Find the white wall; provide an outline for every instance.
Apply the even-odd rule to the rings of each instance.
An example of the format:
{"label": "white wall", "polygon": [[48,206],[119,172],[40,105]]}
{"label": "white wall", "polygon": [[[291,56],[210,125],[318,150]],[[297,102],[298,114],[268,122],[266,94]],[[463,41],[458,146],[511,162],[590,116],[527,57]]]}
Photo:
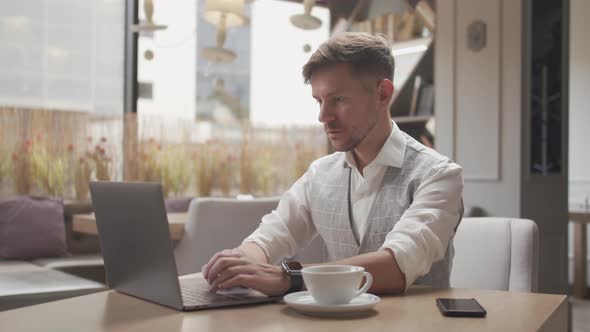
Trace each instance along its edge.
{"label": "white wall", "polygon": [[[464,167],[464,205],[482,207],[491,215],[518,217],[520,212],[520,169],[521,145],[514,142],[520,142],[521,124],[521,94],[520,61],[522,54],[520,25],[522,9],[518,1],[459,0],[440,0],[437,6],[437,21],[435,63],[435,88],[436,144],[437,150],[450,157]],[[488,44],[481,52],[472,52],[466,47],[466,27],[475,19],[486,20]]]}
{"label": "white wall", "polygon": [[[569,199],[570,205],[578,205],[584,202],[587,196],[590,201],[590,151],[588,145],[590,141],[590,104],[588,98],[588,88],[590,84],[590,40],[587,35],[590,30],[590,21],[587,16],[590,11],[590,1],[584,0],[570,0],[570,82],[569,101],[570,105],[569,138],[570,143],[569,156]],[[571,224],[570,227],[570,258],[572,255]],[[588,253],[590,258],[590,247]],[[588,277],[590,283],[590,273]]]}
{"label": "white wall", "polygon": [[[439,151],[451,157],[464,168],[464,201],[466,206],[479,206],[492,216],[526,218],[534,220],[538,226],[540,239],[539,286],[541,292],[563,293],[567,292],[567,193],[566,172],[544,176],[531,175],[529,164],[530,154],[530,105],[529,101],[531,56],[529,50],[531,39],[530,30],[531,0],[439,0],[437,4],[437,20],[435,66],[435,88],[436,146]],[[467,47],[467,27],[477,19],[486,23],[487,43],[485,48],[476,53]],[[567,150],[567,137],[564,137],[562,151]],[[563,116],[567,120],[567,112]]]}
{"label": "white wall", "polygon": [[570,121],[569,133],[570,147],[569,153],[570,159],[569,169],[570,175],[570,203],[583,202],[587,196],[590,201],[590,151],[588,145],[590,141],[590,104],[588,98],[588,89],[590,85],[590,40],[588,36],[590,29],[590,21],[588,17],[590,10],[590,1],[584,0],[571,0],[570,47]]}

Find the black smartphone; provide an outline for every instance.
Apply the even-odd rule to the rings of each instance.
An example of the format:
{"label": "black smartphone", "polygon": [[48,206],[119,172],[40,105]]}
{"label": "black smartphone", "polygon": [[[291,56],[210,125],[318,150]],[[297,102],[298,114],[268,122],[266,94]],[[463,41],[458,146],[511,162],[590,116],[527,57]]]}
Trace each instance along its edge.
{"label": "black smartphone", "polygon": [[475,299],[463,299],[441,298],[436,298],[436,304],[439,309],[443,315],[447,316],[456,317],[485,317],[487,312]]}

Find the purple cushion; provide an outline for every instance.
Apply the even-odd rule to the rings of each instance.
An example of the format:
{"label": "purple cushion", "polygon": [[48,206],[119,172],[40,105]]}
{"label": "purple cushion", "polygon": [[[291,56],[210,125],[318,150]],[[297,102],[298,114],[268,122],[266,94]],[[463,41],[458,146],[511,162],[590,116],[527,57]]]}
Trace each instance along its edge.
{"label": "purple cushion", "polygon": [[181,197],[177,198],[169,198],[165,200],[166,211],[169,213],[186,213],[193,198],[191,197]]}
{"label": "purple cushion", "polygon": [[32,259],[42,257],[53,257],[67,254],[63,206],[63,201],[59,199],[23,196],[15,196],[17,197],[0,198],[0,259]]}

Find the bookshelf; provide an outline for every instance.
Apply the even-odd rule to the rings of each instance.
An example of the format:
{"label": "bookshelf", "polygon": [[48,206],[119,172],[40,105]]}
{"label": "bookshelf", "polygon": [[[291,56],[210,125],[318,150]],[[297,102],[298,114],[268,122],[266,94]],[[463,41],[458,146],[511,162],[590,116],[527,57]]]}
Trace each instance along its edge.
{"label": "bookshelf", "polygon": [[390,112],[393,119],[401,129],[427,146],[434,147],[434,134],[427,129],[427,125],[434,115],[434,79],[433,75],[434,49],[434,43],[431,35],[434,28],[434,24],[424,24],[429,22],[420,15],[418,8],[401,13],[389,13],[356,23],[351,26],[350,30],[384,35],[392,44],[392,52],[396,64],[394,78],[395,91]]}
{"label": "bookshelf", "polygon": [[429,37],[395,44],[392,51],[396,60],[396,71],[394,81],[395,92],[390,110],[392,117],[401,129],[425,145],[434,148],[434,133],[429,130],[426,125],[434,116],[434,77],[433,73],[434,51],[434,43]]}
{"label": "bookshelf", "polygon": [[434,134],[428,129],[429,125],[428,126],[429,122],[434,121],[434,116],[430,115],[425,116],[398,116],[392,117],[393,121],[398,125],[398,127],[409,135],[423,144],[428,147],[434,148]]}
{"label": "bookshelf", "polygon": [[391,118],[399,125],[412,124],[424,124],[433,119],[433,116],[429,115],[425,115],[421,116],[395,116]]}

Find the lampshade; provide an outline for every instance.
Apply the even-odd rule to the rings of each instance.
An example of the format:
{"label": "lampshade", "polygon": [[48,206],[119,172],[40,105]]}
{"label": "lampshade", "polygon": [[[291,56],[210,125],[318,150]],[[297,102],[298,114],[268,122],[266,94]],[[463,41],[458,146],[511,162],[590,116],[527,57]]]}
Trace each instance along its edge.
{"label": "lampshade", "polygon": [[154,9],[153,0],[144,0],[144,5],[143,7],[146,18],[146,22],[143,22],[139,24],[134,24],[130,26],[131,31],[136,32],[142,32],[142,31],[146,32],[166,29],[168,27],[165,25],[161,25],[153,23],[153,17]]}
{"label": "lampshade", "polygon": [[141,22],[143,23],[130,25],[130,30],[133,32],[148,32],[167,29],[167,25],[163,25],[155,24],[152,22]]}
{"label": "lampshade", "polygon": [[207,47],[202,50],[202,56],[206,59],[215,63],[227,63],[231,62],[235,59],[237,55],[232,51],[224,48],[223,46],[225,42],[226,36],[226,25],[223,19],[217,26],[216,41],[216,47]]}
{"label": "lampshade", "polygon": [[243,15],[244,9],[244,0],[207,0],[204,12],[204,18],[209,22],[217,26],[225,18],[225,26],[230,27],[244,25],[247,21],[246,17]]}
{"label": "lampshade", "polygon": [[290,20],[293,25],[299,28],[306,30],[313,30],[318,28],[322,25],[322,21],[316,17],[310,14],[312,9],[315,4],[315,0],[304,0],[304,14],[297,14],[290,17]]}
{"label": "lampshade", "polygon": [[202,57],[214,63],[229,63],[235,60],[237,56],[235,52],[229,50],[222,47],[217,46],[215,47],[207,47],[202,49]]}

